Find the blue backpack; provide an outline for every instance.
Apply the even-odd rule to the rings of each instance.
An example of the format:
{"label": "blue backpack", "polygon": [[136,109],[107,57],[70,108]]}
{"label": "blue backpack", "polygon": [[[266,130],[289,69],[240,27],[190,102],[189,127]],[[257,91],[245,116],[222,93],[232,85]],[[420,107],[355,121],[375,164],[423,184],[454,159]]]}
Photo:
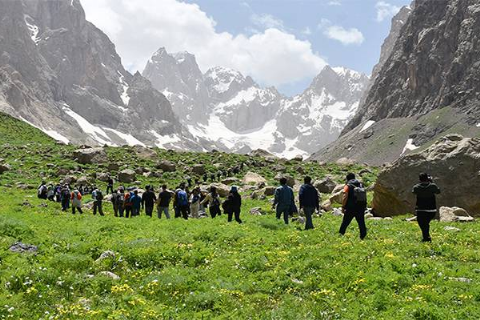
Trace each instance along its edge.
{"label": "blue backpack", "polygon": [[177,197],[178,203],[180,206],[188,206],[188,196],[186,192],[187,191],[181,190],[177,193]]}

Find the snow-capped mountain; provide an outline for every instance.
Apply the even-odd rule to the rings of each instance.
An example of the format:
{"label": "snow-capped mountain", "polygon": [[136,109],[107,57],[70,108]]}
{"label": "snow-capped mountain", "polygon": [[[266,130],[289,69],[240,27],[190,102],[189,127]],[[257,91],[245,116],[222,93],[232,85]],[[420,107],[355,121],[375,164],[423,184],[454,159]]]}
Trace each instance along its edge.
{"label": "snow-capped mountain", "polygon": [[[202,138],[211,142],[206,148],[213,147],[227,151],[246,152],[260,147],[280,156],[291,157],[298,155],[307,155],[337,138],[343,128],[355,113],[358,107],[359,101],[369,81],[367,76],[348,69],[326,67],[303,93],[294,97],[286,97],[279,93],[274,87],[264,88],[260,86],[249,76],[245,77],[238,71],[223,67],[215,67],[202,74],[193,55],[187,53],[169,54],[161,47],[148,62],[143,75],[152,82],[153,86],[166,95],[172,103],[173,109],[180,121],[186,125],[193,136]],[[181,72],[189,69],[192,72]],[[188,63],[188,67],[183,66]]]}
{"label": "snow-capped mountain", "polygon": [[125,70],[113,44],[105,34],[85,19],[85,14],[79,0],[50,1],[46,0],[20,0],[16,1],[0,0],[0,110],[30,123],[55,138],[64,142],[119,145],[128,144],[153,145],[170,148],[203,150],[198,143],[174,115],[170,102],[160,93],[152,87],[151,83],[138,73],[134,75]]}

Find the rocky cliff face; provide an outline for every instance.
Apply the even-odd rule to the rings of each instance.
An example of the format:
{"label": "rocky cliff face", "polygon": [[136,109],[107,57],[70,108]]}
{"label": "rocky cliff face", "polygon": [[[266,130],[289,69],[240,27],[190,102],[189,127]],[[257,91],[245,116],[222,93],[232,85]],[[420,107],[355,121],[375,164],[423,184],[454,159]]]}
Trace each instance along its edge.
{"label": "rocky cliff face", "polygon": [[380,62],[381,68],[357,113],[346,127],[341,138],[336,142],[316,154],[314,158],[331,161],[343,157],[374,164],[379,164],[394,160],[403,153],[410,150],[427,146],[440,136],[452,132],[460,133],[466,136],[479,136],[480,98],[478,93],[480,88],[480,48],[479,44],[480,24],[480,4],[474,0],[418,0],[403,27],[391,53],[384,63]]}
{"label": "rocky cliff face", "polygon": [[174,147],[168,142],[175,141],[177,147],[199,148],[197,144],[184,129],[176,118],[168,100],[153,88],[149,82],[139,74],[132,75],[124,69],[113,44],[108,37],[85,19],[85,15],[79,0],[48,1],[50,0],[22,1],[0,0],[1,9],[0,14],[0,109],[33,124],[52,136],[66,142],[97,144],[148,144]]}
{"label": "rocky cliff face", "polygon": [[[188,53],[176,54],[168,54],[162,47],[148,62],[143,75],[149,79],[158,90],[165,93],[170,100],[180,120],[187,125],[192,135],[211,142],[207,145],[227,151],[244,152],[261,148],[281,156],[292,157],[299,154],[306,155],[337,138],[341,130],[353,116],[369,80],[367,76],[347,69],[326,67],[314,80],[308,89],[300,95],[290,98],[283,96],[274,88],[261,88],[252,78],[243,76],[240,72],[223,67],[216,67],[208,70],[202,75],[194,57]],[[178,67],[185,63],[185,56],[189,57],[188,72],[180,72]]]}

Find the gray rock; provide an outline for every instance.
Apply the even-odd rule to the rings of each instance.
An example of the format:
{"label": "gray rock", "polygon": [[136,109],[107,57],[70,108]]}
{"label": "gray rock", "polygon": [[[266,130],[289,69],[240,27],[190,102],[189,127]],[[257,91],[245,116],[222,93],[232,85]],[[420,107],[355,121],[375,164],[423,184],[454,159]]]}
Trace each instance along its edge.
{"label": "gray rock", "polygon": [[118,181],[124,183],[131,183],[135,181],[136,181],[136,172],[130,169],[126,169],[119,172],[118,177]]}
{"label": "gray rock", "polygon": [[259,216],[264,215],[263,210],[259,207],[254,207],[256,208],[252,208],[249,213],[252,215]]}
{"label": "gray rock", "polygon": [[205,171],[205,166],[202,164],[196,164],[192,167],[192,171],[194,174],[201,175],[205,174],[206,170]]}
{"label": "gray rock", "polygon": [[75,151],[74,152],[74,156],[77,160],[78,163],[85,164],[94,164],[103,163],[107,161],[108,159],[107,155],[104,149],[102,148],[89,148],[87,149],[79,149]]}
{"label": "gray rock", "polygon": [[34,245],[22,243],[23,242],[17,242],[10,246],[9,250],[13,252],[20,253],[34,253],[38,252],[38,247]]}
{"label": "gray rock", "polygon": [[175,172],[176,170],[176,164],[170,161],[166,160],[161,160],[163,161],[158,162],[156,166],[157,168],[162,170],[165,172]]}
{"label": "gray rock", "polygon": [[413,186],[418,183],[418,175],[427,168],[430,174],[434,175],[434,181],[440,188],[442,192],[437,197],[437,202],[440,206],[451,207],[457,206],[463,208],[473,216],[480,216],[480,200],[475,191],[477,187],[476,179],[472,179],[472,172],[480,172],[480,139],[473,139],[450,135],[443,138],[424,151],[404,156],[390,166],[385,168],[379,175],[374,188],[373,206],[377,215],[384,216],[401,215],[414,211],[416,198],[411,192]]}
{"label": "gray rock", "polygon": [[100,262],[106,259],[115,259],[116,257],[116,255],[114,251],[108,250],[103,252],[102,253],[98,259],[97,258],[96,262]]}
{"label": "gray rock", "polygon": [[11,170],[11,166],[8,164],[0,164],[0,174],[4,174],[3,173]]}
{"label": "gray rock", "polygon": [[332,178],[327,176],[324,179],[315,181],[314,184],[315,188],[321,193],[331,194],[337,185],[332,179]]}
{"label": "gray rock", "polygon": [[266,183],[266,179],[259,175],[259,174],[251,172],[247,172],[242,181],[245,184],[251,184]]}
{"label": "gray rock", "polygon": [[110,278],[114,280],[120,280],[121,278],[119,276],[112,272],[108,271],[102,271],[98,273],[98,275]]}

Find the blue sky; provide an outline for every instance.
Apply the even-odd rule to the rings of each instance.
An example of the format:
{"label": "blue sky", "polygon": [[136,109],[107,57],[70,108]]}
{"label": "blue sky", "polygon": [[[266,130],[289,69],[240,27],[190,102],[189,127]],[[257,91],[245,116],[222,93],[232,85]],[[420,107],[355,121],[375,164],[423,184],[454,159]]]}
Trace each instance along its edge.
{"label": "blue sky", "polygon": [[381,46],[390,29],[391,18],[402,6],[410,4],[409,0],[188,0],[144,0],[140,1],[122,0],[81,0],[89,19],[107,33],[113,41],[129,70],[141,69],[154,51],[163,45],[169,52],[188,51],[196,55],[202,72],[216,64],[233,68],[251,76],[262,85],[274,85],[285,94],[292,95],[303,91],[326,63],[333,66],[342,66],[369,74],[378,60]]}

